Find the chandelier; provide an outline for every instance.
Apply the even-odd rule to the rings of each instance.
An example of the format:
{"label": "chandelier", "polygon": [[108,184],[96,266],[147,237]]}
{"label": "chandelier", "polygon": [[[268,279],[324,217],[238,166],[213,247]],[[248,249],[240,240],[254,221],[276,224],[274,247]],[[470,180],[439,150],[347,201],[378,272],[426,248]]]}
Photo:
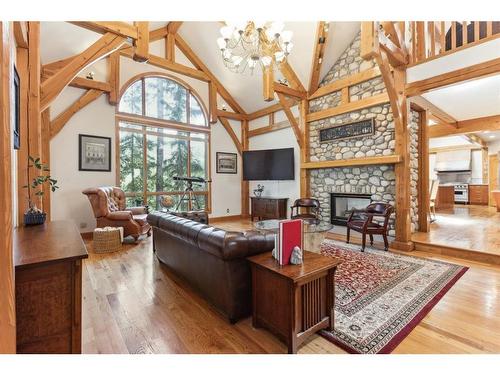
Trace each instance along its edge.
{"label": "chandelier", "polygon": [[270,22],[249,21],[230,24],[230,23],[220,29],[221,36],[217,40],[225,66],[235,73],[243,73],[248,69],[252,75],[257,64],[264,70],[271,66],[273,62],[279,64],[286,60],[293,47],[292,38],[293,32],[288,30],[284,30],[284,22]]}

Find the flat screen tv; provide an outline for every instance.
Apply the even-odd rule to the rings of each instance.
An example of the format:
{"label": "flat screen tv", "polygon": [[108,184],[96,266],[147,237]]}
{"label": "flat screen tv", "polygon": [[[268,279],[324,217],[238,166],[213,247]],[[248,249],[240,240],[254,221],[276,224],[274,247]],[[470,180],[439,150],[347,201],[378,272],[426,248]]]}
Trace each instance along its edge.
{"label": "flat screen tv", "polygon": [[243,180],[294,180],[294,148],[286,148],[284,149],[274,149],[266,150],[244,151],[243,153]]}

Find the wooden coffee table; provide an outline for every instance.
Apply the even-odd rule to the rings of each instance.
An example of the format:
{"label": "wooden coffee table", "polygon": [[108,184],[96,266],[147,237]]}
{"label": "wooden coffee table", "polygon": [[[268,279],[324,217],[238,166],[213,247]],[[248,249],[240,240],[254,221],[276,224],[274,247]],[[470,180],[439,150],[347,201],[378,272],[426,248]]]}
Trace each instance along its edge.
{"label": "wooden coffee table", "polygon": [[266,328],[287,344],[289,353],[296,353],[298,346],[318,330],[326,328],[333,329],[334,319],[334,275],[337,265],[342,262],[338,259],[324,256],[320,254],[304,251],[303,264],[280,266],[270,253],[264,253],[248,258],[250,262],[252,271],[253,317],[253,326]]}

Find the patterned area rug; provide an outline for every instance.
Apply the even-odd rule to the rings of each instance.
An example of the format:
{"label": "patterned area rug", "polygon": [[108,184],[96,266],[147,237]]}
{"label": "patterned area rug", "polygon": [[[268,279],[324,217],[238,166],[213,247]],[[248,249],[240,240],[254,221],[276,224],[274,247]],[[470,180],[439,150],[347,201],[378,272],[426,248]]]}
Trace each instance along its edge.
{"label": "patterned area rug", "polygon": [[465,272],[469,268],[449,263],[393,253],[367,247],[364,253],[360,252],[360,246],[327,239],[322,243],[321,254],[339,258],[344,261],[337,269],[335,279],[335,331],[322,330],[321,335],[350,353],[368,354],[389,353],[402,341]]}

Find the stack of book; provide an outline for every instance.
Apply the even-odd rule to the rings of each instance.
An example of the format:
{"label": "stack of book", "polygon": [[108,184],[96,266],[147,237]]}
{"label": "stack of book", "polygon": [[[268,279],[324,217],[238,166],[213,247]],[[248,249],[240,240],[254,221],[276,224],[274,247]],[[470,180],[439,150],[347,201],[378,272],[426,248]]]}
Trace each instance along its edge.
{"label": "stack of book", "polygon": [[293,220],[284,220],[279,222],[279,230],[276,236],[276,242],[275,246],[276,252],[276,258],[280,265],[286,265],[290,263],[290,259],[294,248],[297,246],[301,249],[303,249],[303,221],[300,219],[295,219]]}

